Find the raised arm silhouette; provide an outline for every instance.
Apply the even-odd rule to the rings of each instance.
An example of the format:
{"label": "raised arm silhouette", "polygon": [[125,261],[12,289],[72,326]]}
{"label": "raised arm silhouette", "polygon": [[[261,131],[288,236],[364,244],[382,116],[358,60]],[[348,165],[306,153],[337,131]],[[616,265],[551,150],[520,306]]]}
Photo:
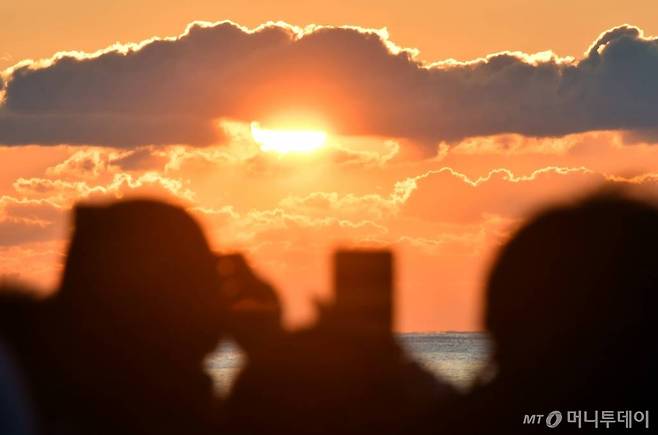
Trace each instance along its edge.
{"label": "raised arm silhouette", "polygon": [[[258,346],[244,345],[248,361],[232,390],[227,405],[229,433],[310,434],[394,434],[430,432],[442,405],[455,393],[449,385],[437,379],[411,360],[398,345],[392,332],[393,308],[393,283],[392,254],[387,251],[346,251],[335,254],[335,303],[322,307],[320,321],[307,329],[288,333],[282,332],[273,315],[277,311],[262,308],[277,306],[267,291],[250,297],[253,307],[260,300],[260,320],[252,325],[271,325],[252,329],[263,334]],[[238,337],[238,342],[247,342]]]}

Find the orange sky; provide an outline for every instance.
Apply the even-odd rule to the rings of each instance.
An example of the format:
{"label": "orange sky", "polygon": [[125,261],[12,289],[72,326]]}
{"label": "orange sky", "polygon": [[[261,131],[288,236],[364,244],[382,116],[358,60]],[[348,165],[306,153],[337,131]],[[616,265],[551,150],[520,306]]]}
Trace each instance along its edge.
{"label": "orange sky", "polygon": [[[313,298],[329,298],[331,250],[337,246],[392,247],[397,254],[397,329],[407,331],[480,329],[480,297],[490,258],[524,218],[547,203],[570,199],[606,184],[652,192],[658,181],[658,155],[654,125],[626,119],[611,119],[608,112],[580,123],[579,115],[561,117],[546,109],[546,118],[529,122],[515,106],[528,107],[524,95],[513,94],[510,112],[504,112],[505,101],[496,94],[489,112],[462,107],[449,99],[432,117],[420,112],[428,107],[406,97],[416,89],[397,68],[401,58],[394,58],[391,78],[400,76],[405,95],[345,80],[335,58],[310,64],[299,54],[293,67],[306,74],[301,81],[287,67],[264,63],[272,81],[261,81],[257,74],[230,114],[241,119],[213,119],[214,138],[208,143],[178,143],[178,134],[161,142],[138,137],[126,144],[74,141],[28,139],[37,145],[14,145],[13,120],[25,112],[0,105],[0,145],[0,181],[0,276],[27,280],[53,289],[64,253],[70,207],[77,201],[98,201],[146,194],[185,205],[203,223],[215,250],[245,250],[254,266],[279,287],[286,305],[286,321],[294,327],[313,318]],[[354,1],[326,6],[326,2],[188,1],[184,9],[153,1],[114,1],[102,6],[83,1],[1,3],[0,71],[24,59],[46,57],[63,50],[95,51],[116,41],[135,42],[151,36],[179,36],[191,20],[231,20],[250,27],[273,19],[300,25],[314,23],[389,28],[390,40],[399,46],[421,49],[418,59],[430,63],[451,57],[466,60],[504,50],[518,50],[530,53],[548,49],[580,59],[601,33],[626,21],[643,29],[646,35],[658,34],[655,2],[637,0],[632,7],[611,1],[492,2],[376,2]],[[286,116],[304,127],[310,117],[329,127],[325,147],[307,154],[263,153],[249,132],[251,119],[276,125],[288,101],[309,103],[318,113]],[[148,99],[116,100],[122,115],[140,121],[146,106],[149,123],[154,113]],[[38,103],[42,95],[17,80],[10,104]],[[385,71],[392,53],[371,55],[366,35],[364,45],[340,46],[348,55],[359,48]],[[177,100],[178,104],[212,117],[216,114],[208,101]],[[224,96],[220,69],[211,72],[207,94]],[[543,62],[520,56],[514,65],[532,69]],[[102,91],[100,86],[79,89],[83,99]],[[70,113],[68,105],[46,111],[47,117]],[[367,89],[354,100],[348,99],[357,84]],[[194,70],[194,82],[206,83],[202,70]],[[63,74],[63,86],[82,83]],[[544,64],[559,70],[561,60],[551,59]],[[500,114],[501,128],[485,121]],[[95,110],[92,97],[83,111]],[[618,102],[618,93],[601,100]],[[474,104],[489,107],[488,99]],[[468,130],[480,121],[481,129]],[[653,42],[635,38],[641,45]]]}
{"label": "orange sky", "polygon": [[658,34],[658,18],[655,0],[634,0],[631,4],[614,0],[496,0],[468,0],[456,2],[425,0],[382,0],[375,3],[368,0],[329,2],[321,0],[221,0],[187,0],[183,8],[178,0],[119,0],[107,1],[63,0],[56,2],[33,0],[18,1],[8,0],[0,3],[0,69],[22,59],[46,57],[59,50],[95,50],[118,41],[125,42],[140,40],[156,35],[172,35],[180,33],[187,23],[196,20],[212,21],[230,19],[247,26],[255,26],[270,20],[281,20],[301,26],[309,24],[351,24],[375,28],[387,27],[393,39],[401,46],[420,48],[422,59],[433,60],[448,58],[467,59],[502,50],[518,50],[530,53],[551,49],[561,55],[580,56],[595,35],[608,28],[625,23],[637,25],[650,34]]}

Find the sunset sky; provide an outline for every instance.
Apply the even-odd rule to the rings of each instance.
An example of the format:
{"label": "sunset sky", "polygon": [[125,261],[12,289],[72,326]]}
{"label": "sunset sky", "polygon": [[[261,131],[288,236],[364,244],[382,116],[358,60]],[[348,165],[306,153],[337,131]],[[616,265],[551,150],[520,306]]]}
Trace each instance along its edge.
{"label": "sunset sky", "polygon": [[285,303],[287,325],[296,326],[313,319],[313,300],[330,297],[330,252],[337,247],[393,248],[397,256],[397,328],[402,331],[479,330],[480,300],[488,266],[496,251],[525,218],[551,202],[570,200],[604,186],[634,189],[650,195],[658,186],[658,44],[658,7],[654,1],[634,1],[631,7],[618,1],[367,1],[335,2],[209,1],[168,2],[145,0],[94,2],[68,0],[59,2],[25,1],[0,3],[0,278],[25,280],[49,292],[56,287],[66,245],[71,207],[78,201],[98,201],[148,195],[183,205],[198,218],[217,252],[244,251],[255,268],[278,287]]}

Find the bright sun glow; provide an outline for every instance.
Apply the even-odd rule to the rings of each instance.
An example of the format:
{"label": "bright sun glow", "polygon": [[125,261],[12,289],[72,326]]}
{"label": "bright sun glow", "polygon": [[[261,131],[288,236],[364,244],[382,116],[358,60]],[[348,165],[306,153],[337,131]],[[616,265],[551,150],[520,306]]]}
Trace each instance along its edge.
{"label": "bright sun glow", "polygon": [[325,144],[327,137],[325,132],[317,130],[290,130],[264,129],[256,122],[252,122],[251,127],[252,138],[260,145],[262,151],[267,152],[277,152],[283,154],[293,152],[310,152],[320,148]]}

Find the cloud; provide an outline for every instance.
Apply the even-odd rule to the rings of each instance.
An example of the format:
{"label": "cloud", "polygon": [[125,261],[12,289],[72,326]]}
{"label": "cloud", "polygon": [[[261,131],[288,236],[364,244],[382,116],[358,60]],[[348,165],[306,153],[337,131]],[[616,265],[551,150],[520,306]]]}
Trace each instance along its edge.
{"label": "cloud", "polygon": [[112,158],[119,154],[115,152],[105,152],[100,148],[83,149],[85,148],[76,151],[64,161],[46,169],[46,175],[56,177],[74,178],[93,179],[108,171],[109,163]]}
{"label": "cloud", "polygon": [[185,205],[194,202],[194,192],[188,188],[184,182],[178,179],[169,178],[154,172],[146,172],[138,176],[120,172],[115,174],[108,182],[95,184],[85,181],[72,181],[55,178],[18,178],[13,184],[16,195],[0,195],[0,246],[15,246],[27,243],[61,240],[65,237],[66,217],[74,203],[81,201],[104,201],[130,197],[154,197],[167,201]]}
{"label": "cloud", "polygon": [[581,60],[558,57],[549,52],[532,55],[515,52],[503,52],[467,62],[448,60],[426,65],[415,59],[415,50],[402,49],[390,41],[386,32],[352,27],[329,27],[315,26],[303,29],[282,23],[269,23],[252,30],[228,22],[191,24],[180,37],[155,38],[136,44],[116,45],[95,53],[63,52],[43,61],[24,61],[3,72],[4,101],[0,107],[0,144],[92,144],[118,146],[134,146],[144,144],[181,144],[206,145],[223,141],[218,119],[263,120],[292,109],[324,118],[336,132],[420,139],[430,142],[504,133],[538,136],[554,136],[593,130],[624,130],[635,136],[658,132],[658,39],[644,37],[640,29],[627,25],[609,30],[598,37]]}
{"label": "cloud", "polygon": [[355,166],[359,167],[364,166],[382,166],[397,156],[400,150],[400,145],[394,141],[386,141],[384,144],[385,150],[381,152],[370,150],[357,150],[338,145],[334,146],[331,150],[331,157],[332,161],[338,164]]}
{"label": "cloud", "polygon": [[[8,145],[20,145],[37,144],[41,145],[76,144],[115,146],[138,146],[144,144],[162,144],[177,143],[208,144],[221,138],[220,132],[216,132],[208,120],[185,115],[151,114],[133,113],[135,114],[103,113],[104,109],[101,104],[95,110],[99,112],[85,112],[84,108],[73,108],[74,113],[66,113],[66,109],[57,108],[29,110],[25,109],[15,110],[0,110],[0,143]],[[91,93],[96,91],[91,86],[85,90]]]}
{"label": "cloud", "polygon": [[1,196],[0,201],[0,248],[34,242],[40,242],[54,239],[62,236],[65,209],[48,200],[39,200],[19,199],[9,196]]}
{"label": "cloud", "polygon": [[6,246],[0,243],[0,280],[4,277],[13,280],[17,280],[38,291],[44,295],[51,293],[59,282],[59,273],[64,263],[64,253],[66,246],[66,242],[60,241],[47,241],[45,242],[35,242],[12,246]]}
{"label": "cloud", "polygon": [[[44,147],[0,148],[8,172],[5,177],[6,191],[0,193],[0,274],[17,273],[45,284],[55,284],[65,251],[70,209],[76,200],[105,201],[123,197],[151,195],[183,203],[204,225],[212,247],[220,252],[239,250],[280,290],[292,325],[300,326],[313,309],[313,299],[331,293],[331,252],[337,247],[391,247],[396,253],[399,325],[402,330],[477,329],[479,293],[490,259],[527,213],[549,202],[573,198],[574,193],[606,184],[622,187],[635,184],[653,192],[658,184],[657,147],[646,144],[623,146],[619,132],[595,132],[559,139],[504,135],[443,145],[449,148],[440,161],[399,159],[397,142],[374,138],[340,138],[320,152],[308,156],[280,157],[248,149],[249,143],[237,140],[226,146],[196,148],[184,146],[149,146],[126,149],[95,147]],[[50,153],[39,161],[37,153]],[[10,171],[16,167],[24,168],[20,173]]]}
{"label": "cloud", "polygon": [[167,162],[167,158],[160,152],[155,151],[152,147],[138,147],[114,158],[111,160],[111,164],[123,170],[132,171],[140,170],[159,169],[164,167]]}
{"label": "cloud", "polygon": [[59,179],[43,178],[18,178],[12,185],[19,194],[34,196],[53,196],[64,201],[72,202],[78,200],[101,200],[109,198],[121,198],[127,195],[136,196],[152,196],[178,203],[192,201],[195,193],[189,189],[183,180],[166,177],[156,172],[145,172],[137,177],[128,173],[120,172],[114,174],[111,180],[105,184],[91,184],[85,181],[68,181]]}

